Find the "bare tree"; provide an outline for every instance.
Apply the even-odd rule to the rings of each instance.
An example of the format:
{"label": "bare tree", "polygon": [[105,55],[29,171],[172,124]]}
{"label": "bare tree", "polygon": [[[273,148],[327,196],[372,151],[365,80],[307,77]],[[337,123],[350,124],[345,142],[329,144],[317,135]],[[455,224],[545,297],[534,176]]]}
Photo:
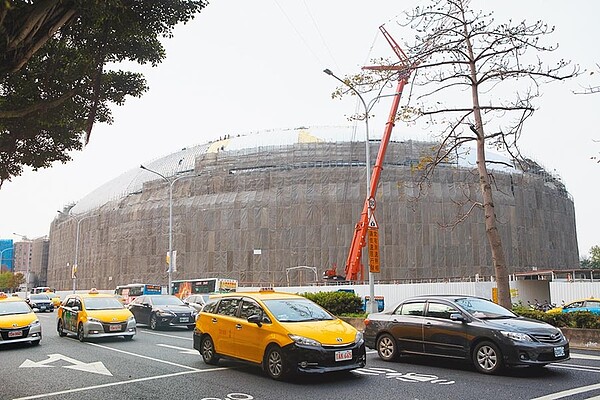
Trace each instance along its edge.
{"label": "bare tree", "polygon": [[[540,96],[540,85],[547,82],[572,78],[579,73],[579,68],[560,58],[550,65],[542,61],[540,56],[555,51],[558,45],[544,45],[539,41],[555,30],[543,22],[496,23],[491,14],[473,10],[468,0],[433,0],[429,6],[416,8],[406,14],[401,24],[417,32],[414,42],[405,45],[404,50],[418,65],[412,87],[411,104],[398,113],[398,118],[409,119],[416,123],[425,123],[430,132],[439,139],[439,146],[420,163],[423,182],[427,182],[438,166],[455,157],[471,142],[475,144],[477,162],[475,175],[480,189],[478,198],[468,198],[470,205],[463,208],[465,213],[457,218],[457,222],[464,220],[476,209],[483,210],[486,236],[490,247],[498,291],[498,302],[505,307],[511,307],[508,273],[501,237],[498,230],[493,198],[494,186],[486,155],[486,146],[495,146],[497,150],[504,151],[514,160],[522,159],[517,145],[525,122],[535,111],[534,101]],[[382,68],[345,78],[348,83],[364,91],[379,90],[397,77],[397,72],[386,71]],[[333,94],[343,95],[343,90]],[[377,60],[382,65],[386,60]]]}

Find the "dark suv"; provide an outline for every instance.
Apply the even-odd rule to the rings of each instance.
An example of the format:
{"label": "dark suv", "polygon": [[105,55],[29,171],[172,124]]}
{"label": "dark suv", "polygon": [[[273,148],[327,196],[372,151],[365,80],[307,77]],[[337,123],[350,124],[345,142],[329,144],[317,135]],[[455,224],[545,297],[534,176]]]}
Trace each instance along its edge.
{"label": "dark suv", "polygon": [[47,294],[31,294],[26,301],[34,311],[54,312],[54,307],[53,302]]}

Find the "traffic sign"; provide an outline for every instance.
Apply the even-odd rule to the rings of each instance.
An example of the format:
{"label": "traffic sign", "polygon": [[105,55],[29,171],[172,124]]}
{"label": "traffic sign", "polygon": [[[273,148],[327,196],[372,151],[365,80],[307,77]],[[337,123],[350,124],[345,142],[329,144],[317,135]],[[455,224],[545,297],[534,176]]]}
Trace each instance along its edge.
{"label": "traffic sign", "polygon": [[368,207],[372,210],[374,210],[376,206],[376,202],[374,198],[373,197],[369,197],[367,201],[368,203]]}
{"label": "traffic sign", "polygon": [[370,273],[379,273],[380,271],[379,241],[378,234],[378,229],[368,229],[368,236],[369,268]]}
{"label": "traffic sign", "polygon": [[378,229],[378,225],[376,220],[375,217],[374,213],[371,213],[369,220],[368,227],[370,229]]}

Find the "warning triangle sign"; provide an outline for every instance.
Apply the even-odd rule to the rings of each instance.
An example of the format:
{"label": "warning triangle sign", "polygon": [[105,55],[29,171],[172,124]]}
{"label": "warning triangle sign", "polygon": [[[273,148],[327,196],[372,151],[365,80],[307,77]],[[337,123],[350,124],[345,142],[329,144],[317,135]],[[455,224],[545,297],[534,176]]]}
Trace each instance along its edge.
{"label": "warning triangle sign", "polygon": [[375,229],[379,228],[378,227],[377,222],[376,222],[374,214],[371,214],[370,217],[368,225],[368,228]]}

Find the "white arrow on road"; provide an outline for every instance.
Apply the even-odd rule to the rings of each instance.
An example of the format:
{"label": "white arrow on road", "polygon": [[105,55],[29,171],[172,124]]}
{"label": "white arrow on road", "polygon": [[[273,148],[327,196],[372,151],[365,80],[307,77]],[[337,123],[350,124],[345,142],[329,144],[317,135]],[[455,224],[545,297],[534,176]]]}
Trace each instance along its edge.
{"label": "white arrow on road", "polygon": [[157,346],[179,350],[180,350],[179,353],[186,354],[198,355],[198,351],[194,349],[184,348],[179,347],[165,344],[157,344]]}
{"label": "white arrow on road", "polygon": [[55,367],[49,364],[59,361],[63,361],[71,364],[62,367],[66,368],[104,375],[112,376],[112,373],[100,361],[96,362],[86,363],[74,359],[60,354],[48,354],[48,359],[37,362],[27,359],[20,365],[20,368],[50,367]]}

